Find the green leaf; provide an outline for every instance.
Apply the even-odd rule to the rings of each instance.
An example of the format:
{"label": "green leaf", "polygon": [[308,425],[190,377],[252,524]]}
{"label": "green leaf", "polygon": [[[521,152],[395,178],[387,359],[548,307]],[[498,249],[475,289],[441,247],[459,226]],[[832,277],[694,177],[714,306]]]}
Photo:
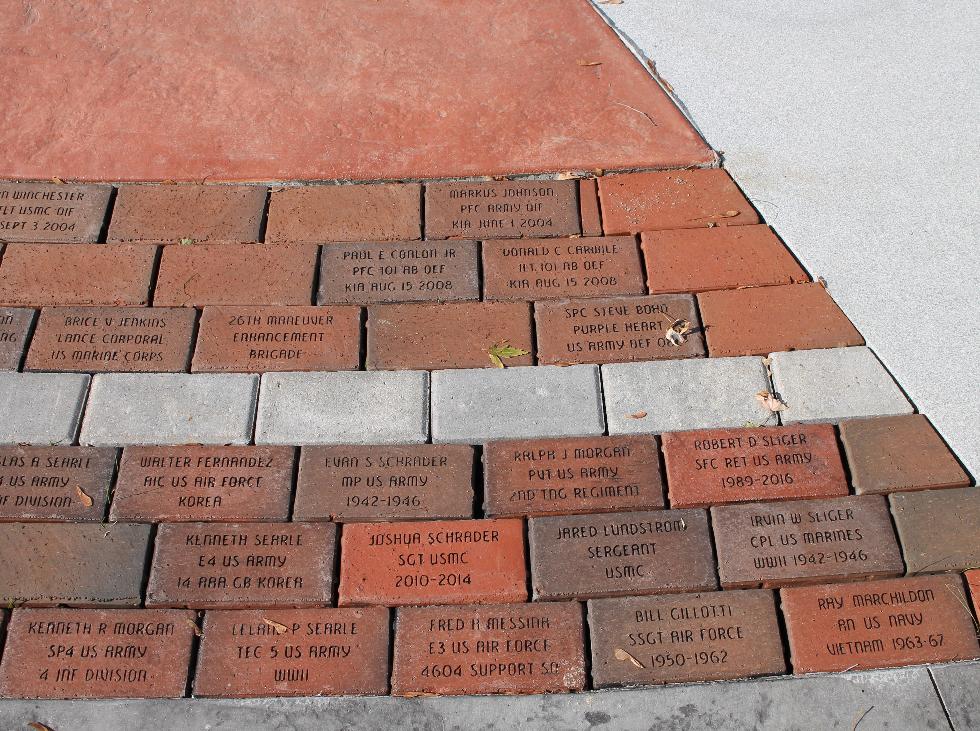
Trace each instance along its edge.
{"label": "green leaf", "polygon": [[195,243],[195,240],[192,238],[185,237],[179,239],[179,244],[182,245],[191,245]]}
{"label": "green leaf", "polygon": [[503,359],[506,359],[528,355],[530,351],[509,345],[507,340],[493,345],[488,349],[490,360],[494,367],[500,368],[504,367]]}

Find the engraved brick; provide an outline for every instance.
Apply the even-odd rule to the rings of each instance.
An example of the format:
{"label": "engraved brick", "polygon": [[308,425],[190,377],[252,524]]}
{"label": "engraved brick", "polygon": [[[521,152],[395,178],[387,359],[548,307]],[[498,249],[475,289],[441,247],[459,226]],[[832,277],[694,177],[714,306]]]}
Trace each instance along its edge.
{"label": "engraved brick", "polygon": [[0,183],[0,239],[10,242],[50,242],[59,243],[96,242],[101,232],[112,187],[107,185],[87,185],[44,183]]}
{"label": "engraved brick", "polygon": [[616,234],[665,229],[759,224],[759,216],[724,169],[695,169],[679,171],[647,172],[605,176],[597,179],[605,232],[611,234]]}
{"label": "engraved brick", "polygon": [[104,516],[116,460],[116,450],[85,447],[61,446],[39,447],[11,446],[0,448],[0,521],[101,521]]}
{"label": "engraved brick", "polygon": [[196,313],[190,308],[45,307],[41,312],[25,365],[25,370],[71,372],[177,372],[185,370],[189,363]]}
{"label": "engraved brick", "polygon": [[[536,302],[534,306],[539,364],[564,365],[582,363],[606,363],[687,358],[705,355],[704,339],[693,297],[689,295],[662,295],[651,297],[625,297],[584,300],[563,300]],[[679,319],[688,320],[694,330],[683,343],[676,345],[664,335],[674,321]]]}
{"label": "engraved brick", "polygon": [[788,249],[767,225],[742,225],[705,228],[646,231],[641,234],[641,245],[648,274],[647,284],[651,293],[689,292],[808,282],[809,278]]}
{"label": "engraved brick", "polygon": [[310,305],[317,252],[316,245],[298,244],[271,246],[252,244],[204,244],[164,246],[154,297],[154,306],[244,305]]}
{"label": "engraved brick", "polygon": [[585,666],[582,612],[579,603],[504,604],[484,606],[400,608],[397,612],[392,685],[392,695],[436,694],[440,695],[557,693],[581,690],[585,687]]}
{"label": "engraved brick", "polygon": [[267,190],[266,186],[248,185],[167,184],[163,185],[125,185],[118,188],[108,233],[108,241],[173,241],[188,237],[194,241],[219,240],[247,242],[259,240]]}
{"label": "engraved brick", "polygon": [[711,507],[721,584],[726,588],[768,587],[821,582],[834,579],[851,580],[899,575],[904,568],[884,499],[879,496],[850,496],[825,500],[804,500],[780,503],[757,503]]}
{"label": "engraved brick", "polygon": [[7,370],[14,371],[18,370],[25,351],[28,337],[35,319],[36,312],[32,309],[14,308],[0,308],[0,370]]}
{"label": "engraved brick", "polygon": [[466,302],[449,304],[418,304],[376,305],[368,308],[367,331],[367,369],[430,369],[495,367],[490,358],[491,347],[504,344],[528,351],[528,355],[507,358],[506,365],[533,365],[533,342],[530,305],[522,302]]}
{"label": "engraved brick", "polygon": [[492,516],[508,516],[616,512],[627,510],[663,508],[664,504],[663,487],[656,439],[651,436],[620,436],[489,442],[484,449],[484,470],[485,512]]}
{"label": "engraved brick", "polygon": [[405,523],[362,523],[345,525],[342,534],[340,580],[338,605],[385,605],[462,604],[504,602],[521,602],[527,600],[525,570],[523,525],[521,520],[502,519]]}
{"label": "engraved brick", "polygon": [[533,595],[535,600],[601,597],[710,590],[717,588],[711,542],[706,510],[664,510],[660,511],[532,518],[528,520]]}
{"label": "engraved brick", "polygon": [[908,574],[956,571],[980,567],[980,489],[973,487],[952,489],[898,493],[889,496],[891,510],[902,547]]}
{"label": "engraved brick", "polygon": [[632,236],[607,236],[536,241],[512,239],[483,242],[484,297],[488,300],[534,300],[645,294],[642,267],[636,242]]}
{"label": "engraved brick", "polygon": [[224,521],[275,521],[288,519],[295,449],[289,447],[188,445],[184,446],[132,446],[124,448],[110,512],[111,520],[135,520],[145,522]]}
{"label": "engraved brick", "polygon": [[405,240],[419,239],[421,235],[420,184],[372,184],[368,185],[332,185],[293,187],[275,190],[271,193],[266,238],[267,242],[341,242]]}
{"label": "engraved brick", "polygon": [[360,356],[360,308],[299,306],[291,307],[254,307],[210,306],[203,309],[192,367],[192,371],[248,372],[357,370]]}
{"label": "engraved brick", "polygon": [[865,582],[784,589],[780,593],[795,673],[828,672],[954,661],[980,657],[975,627],[966,604],[960,576],[953,575],[912,577]]}
{"label": "engraved brick", "polygon": [[952,453],[923,414],[903,415],[841,421],[841,437],[847,457],[855,492],[859,494],[967,486],[971,481]]}
{"label": "engraved brick", "polygon": [[773,594],[767,590],[734,591],[590,600],[588,606],[591,645],[593,686],[597,688],[733,679],[785,673],[786,667]]}
{"label": "engraved brick", "polygon": [[427,238],[470,237],[475,239],[563,236],[581,233],[577,201],[576,180],[504,181],[428,183],[425,187],[425,232]]}
{"label": "engraved brick", "polygon": [[141,599],[141,588],[150,534],[150,526],[124,523],[107,524],[87,523],[0,523],[0,604],[43,606],[63,605],[80,606],[138,606]]}
{"label": "engraved brick", "polygon": [[803,283],[790,285],[707,292],[698,295],[698,302],[707,337],[708,349],[712,356],[764,355],[776,351],[802,350],[864,345],[864,339],[820,283]]}
{"label": "engraved brick", "polygon": [[845,496],[849,492],[834,429],[829,425],[798,425],[794,426],[674,432],[663,435],[663,446],[672,507],[697,507],[727,503]]}
{"label": "engraved brick", "polygon": [[82,244],[75,246],[26,243],[6,245],[0,267],[0,305],[27,306],[80,305],[143,305],[147,304],[156,251],[154,247],[124,244]]}
{"label": "engraved brick", "polygon": [[294,516],[295,520],[332,520],[341,522],[466,518],[473,516],[473,488],[474,452],[472,447],[463,445],[426,445],[304,447],[301,452]]}
{"label": "engraved brick", "polygon": [[214,610],[206,612],[194,686],[194,696],[202,697],[320,696],[325,695],[385,695],[388,687],[389,609],[375,607],[352,609],[318,608],[262,610]]}
{"label": "engraved brick", "polygon": [[337,527],[331,523],[174,523],[159,525],[146,598],[146,606],[169,606],[199,608],[287,607],[326,605],[331,602]]}
{"label": "engraved brick", "polygon": [[602,236],[601,213],[600,215],[596,179],[579,179],[579,203],[582,233],[583,236]]}
{"label": "engraved brick", "polygon": [[322,248],[319,296],[319,303],[360,304],[391,302],[476,300],[480,298],[478,244],[474,241],[417,241],[346,243],[332,243]]}
{"label": "engraved brick", "polygon": [[0,665],[0,697],[44,699],[152,698],[178,698],[184,696],[189,670],[195,619],[191,611],[140,609],[53,609],[17,609],[12,614],[3,661]]}

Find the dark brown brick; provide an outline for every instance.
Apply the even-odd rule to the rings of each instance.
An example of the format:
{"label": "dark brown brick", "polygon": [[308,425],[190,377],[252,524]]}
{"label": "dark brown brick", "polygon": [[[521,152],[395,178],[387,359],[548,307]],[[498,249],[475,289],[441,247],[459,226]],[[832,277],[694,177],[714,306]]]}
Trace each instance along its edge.
{"label": "dark brown brick", "polygon": [[773,593],[765,589],[592,600],[588,601],[593,683],[595,688],[733,679],[785,673],[786,667]]}
{"label": "dark brown brick", "polygon": [[603,232],[597,190],[597,184],[595,179],[580,179],[579,184],[579,202],[582,232],[582,236],[601,236]]}
{"label": "dark brown brick", "polygon": [[532,603],[481,606],[401,608],[397,610],[392,689],[394,695],[436,694],[441,695],[554,693],[581,690],[586,686],[582,612],[579,603]]}
{"label": "dark brown brick", "polygon": [[889,496],[891,510],[902,546],[908,574],[958,571],[980,567],[980,488],[967,487],[955,489],[896,493]]}
{"label": "dark brown brick", "polygon": [[704,510],[665,510],[661,511],[530,518],[528,531],[530,546],[533,595],[535,600],[565,599],[709,590],[717,587],[707,515]]}
{"label": "dark brown brick", "polygon": [[473,516],[473,485],[474,451],[469,445],[425,445],[390,446],[384,445],[302,447],[294,514],[295,520],[333,520],[341,522],[406,520],[436,518],[468,518]]}
{"label": "dark brown brick", "polygon": [[340,582],[338,606],[376,605],[463,604],[526,601],[526,588],[523,525],[521,520],[500,519],[403,523],[361,523],[345,525],[342,533]]}
{"label": "dark brown brick", "polygon": [[150,526],[124,523],[107,524],[87,523],[0,523],[0,604],[39,606],[67,605],[84,607],[105,606],[138,606],[141,599],[141,589],[150,536]]}
{"label": "dark brown brick", "polygon": [[161,185],[123,185],[118,189],[108,233],[108,241],[151,241],[172,242],[182,239],[191,239],[195,241],[220,240],[247,242],[259,240],[267,192],[266,186],[250,185],[165,184]]}
{"label": "dark brown brick", "polygon": [[[662,295],[649,297],[622,297],[585,300],[563,300],[536,302],[534,306],[539,365],[565,365],[583,363],[609,363],[697,357],[705,355],[704,339],[693,297],[689,295]],[[665,334],[677,319],[687,320],[693,329],[684,342],[675,345]]]}
{"label": "dark brown brick", "polygon": [[260,610],[214,610],[206,612],[194,686],[194,695],[200,697],[241,697],[351,695],[385,695],[388,687],[389,609],[367,607],[355,609],[320,608]]}
{"label": "dark brown brick", "polygon": [[575,180],[504,181],[428,183],[425,187],[425,236],[430,239],[461,237],[476,239],[563,236],[581,234]]}
{"label": "dark brown brick", "polygon": [[309,306],[279,307],[208,307],[203,308],[192,368],[196,372],[248,372],[357,370],[359,365],[361,337],[361,310],[356,307],[321,307]]}
{"label": "dark brown brick", "polygon": [[727,503],[844,496],[848,494],[847,483],[833,426],[820,424],[773,427],[705,430],[667,433],[662,437],[671,503],[673,507],[697,507]]}
{"label": "dark brown brick", "polygon": [[331,602],[337,529],[333,523],[255,523],[251,524],[176,523],[159,525],[146,599],[146,606],[169,606],[199,608],[293,607],[325,605]]}
{"label": "dark brown brick", "polygon": [[514,239],[483,242],[484,297],[488,300],[534,300],[646,294],[636,240],[629,236],[560,239],[533,241]]}
{"label": "dark brown brick", "polygon": [[730,505],[711,508],[721,584],[726,588],[768,587],[821,582],[834,579],[851,580],[900,575],[903,565],[884,499],[879,496],[849,496],[836,499]]}
{"label": "dark brown brick", "polygon": [[0,697],[48,699],[119,698],[178,698],[184,695],[188,676],[195,621],[193,611],[134,609],[128,610],[76,609],[17,609],[12,614],[3,660],[0,664]]}
{"label": "dark brown brick", "polygon": [[967,607],[960,576],[929,576],[784,589],[780,593],[795,673],[828,672],[954,661],[980,657],[975,627]]}
{"label": "dark brown brick", "polygon": [[465,302],[448,304],[416,304],[376,305],[368,308],[367,331],[367,369],[435,370],[439,369],[495,367],[490,356],[492,347],[505,344],[526,351],[527,355],[507,358],[506,366],[534,365],[530,304],[519,302]]}
{"label": "dark brown brick", "polygon": [[50,242],[59,243],[96,242],[101,232],[112,187],[107,185],[87,185],[44,183],[9,183],[0,183],[0,240],[11,242]]}
{"label": "dark brown brick", "polygon": [[841,421],[841,437],[847,457],[855,492],[859,494],[967,486],[971,480],[925,416],[920,413]]}
{"label": "dark brown brick", "polygon": [[35,319],[36,312],[32,309],[16,308],[0,308],[0,370],[6,370],[15,371],[19,369],[26,347],[28,337]]}
{"label": "dark brown brick", "polygon": [[116,450],[85,447],[43,447],[9,446],[0,448],[0,521],[101,521],[104,517],[116,460]]}
{"label": "dark brown brick", "polygon": [[656,439],[650,436],[597,437],[490,442],[484,446],[484,485],[486,514],[493,516],[508,516],[616,512],[626,510],[663,508],[664,504],[663,487]]}
{"label": "dark brown brick", "polygon": [[111,520],[136,520],[146,522],[221,521],[284,521],[288,519],[294,457],[294,449],[290,447],[188,445],[184,446],[132,446],[124,448],[110,513]]}
{"label": "dark brown brick", "polygon": [[71,372],[178,372],[186,370],[190,357],[196,313],[188,308],[45,307],[41,312],[25,365],[25,370]]}

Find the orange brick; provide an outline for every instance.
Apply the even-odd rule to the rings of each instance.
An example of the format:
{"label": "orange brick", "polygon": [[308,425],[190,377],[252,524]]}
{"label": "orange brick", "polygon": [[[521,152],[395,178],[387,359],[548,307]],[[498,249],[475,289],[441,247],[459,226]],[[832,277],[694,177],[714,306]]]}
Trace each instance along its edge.
{"label": "orange brick", "polygon": [[864,345],[864,339],[822,286],[816,283],[799,284],[699,293],[698,298],[710,356],[741,356],[793,350],[828,348]]}
{"label": "orange brick", "polygon": [[601,236],[603,232],[597,190],[597,184],[595,179],[581,179],[579,183],[579,203],[582,233],[583,236]]}
{"label": "orange brick", "polygon": [[975,616],[980,621],[980,569],[973,569],[965,572],[965,577],[971,593]]}

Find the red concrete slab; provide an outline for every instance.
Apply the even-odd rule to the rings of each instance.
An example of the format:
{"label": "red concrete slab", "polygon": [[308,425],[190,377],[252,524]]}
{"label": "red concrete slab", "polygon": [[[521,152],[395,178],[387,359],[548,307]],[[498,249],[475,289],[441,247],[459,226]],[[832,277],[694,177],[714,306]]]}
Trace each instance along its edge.
{"label": "red concrete slab", "polygon": [[715,156],[658,85],[585,0],[501,0],[493,4],[406,0],[356,3],[302,0],[256,5],[223,0],[205,3],[189,0],[136,5],[94,0],[77,7],[67,3],[35,4],[0,16],[0,44],[20,60],[0,69],[6,111],[0,119],[0,178],[65,178],[91,180],[387,179],[646,167],[679,167],[713,161]]}

